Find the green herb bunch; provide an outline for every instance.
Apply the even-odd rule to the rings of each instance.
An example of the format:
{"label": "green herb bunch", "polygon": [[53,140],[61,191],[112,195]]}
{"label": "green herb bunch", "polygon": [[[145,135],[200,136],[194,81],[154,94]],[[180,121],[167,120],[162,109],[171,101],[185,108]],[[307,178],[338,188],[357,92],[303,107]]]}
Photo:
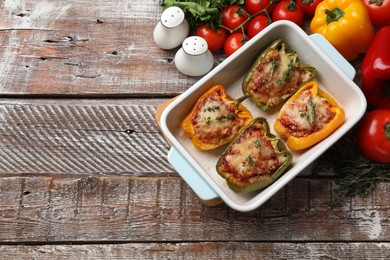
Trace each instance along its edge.
{"label": "green herb bunch", "polygon": [[173,6],[180,7],[184,11],[187,20],[192,28],[194,28],[202,23],[206,23],[216,30],[221,24],[221,17],[220,13],[223,8],[229,5],[236,4],[243,5],[245,1],[243,0],[209,0],[211,1],[203,0],[184,1],[180,0],[164,0],[163,5],[166,8]]}
{"label": "green herb bunch", "polygon": [[357,196],[363,198],[370,194],[375,188],[378,183],[390,181],[390,164],[384,164],[376,163],[364,157],[360,152],[358,145],[356,132],[352,131],[340,140],[322,155],[314,164],[313,173],[318,175],[320,173],[329,170],[337,174],[335,182],[337,186],[334,191],[334,196],[326,203],[330,206],[337,206],[346,198]]}

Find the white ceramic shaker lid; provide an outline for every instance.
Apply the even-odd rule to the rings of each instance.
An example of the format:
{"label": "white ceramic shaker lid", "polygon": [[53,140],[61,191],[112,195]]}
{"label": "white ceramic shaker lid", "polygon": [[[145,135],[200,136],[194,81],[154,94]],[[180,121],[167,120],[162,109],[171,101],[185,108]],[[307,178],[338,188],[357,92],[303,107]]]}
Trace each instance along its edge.
{"label": "white ceramic shaker lid", "polygon": [[178,51],[175,56],[175,65],[178,70],[184,74],[191,76],[201,76],[205,74],[211,70],[214,62],[214,58],[212,54],[208,49],[208,45],[205,39],[201,37],[197,36],[190,36],[183,41],[182,46]]}
{"label": "white ceramic shaker lid", "polygon": [[172,6],[163,11],[160,20],[156,26],[153,32],[153,37],[155,42],[160,48],[165,49],[172,49],[177,47],[181,45],[184,40],[188,35],[190,30],[188,22],[185,18],[185,14],[181,8],[174,6]]}
{"label": "white ceramic shaker lid", "polygon": [[174,6],[168,8],[162,13],[161,18],[161,22],[165,27],[169,28],[173,28],[178,26],[184,21],[185,17],[185,15],[181,8]]}
{"label": "white ceramic shaker lid", "polygon": [[206,40],[201,37],[197,36],[190,36],[184,40],[182,46],[184,51],[188,54],[194,56],[201,55],[205,53],[208,49],[208,45],[206,41]]}

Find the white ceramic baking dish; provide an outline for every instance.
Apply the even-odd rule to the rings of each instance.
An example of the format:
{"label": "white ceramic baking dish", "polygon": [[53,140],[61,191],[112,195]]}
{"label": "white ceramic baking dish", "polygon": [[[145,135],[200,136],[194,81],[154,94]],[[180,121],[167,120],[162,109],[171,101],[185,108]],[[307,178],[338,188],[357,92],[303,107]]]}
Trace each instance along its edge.
{"label": "white ceramic baking dish", "polygon": [[[280,21],[273,23],[252,39],[173,101],[163,112],[160,121],[160,125],[163,133],[173,146],[168,155],[168,160],[199,197],[204,200],[209,200],[220,197],[231,209],[244,212],[254,210],[265,202],[338,140],[360,120],[366,109],[366,100],[360,89],[353,81],[355,70],[330,44],[325,38],[318,34],[308,35],[298,26],[288,21]],[[181,122],[190,111],[200,96],[208,89],[217,84],[222,84],[226,89],[229,95],[235,98],[242,96],[241,85],[244,75],[263,50],[275,40],[282,38],[288,47],[298,52],[300,62],[310,64],[318,70],[315,79],[321,88],[330,94],[344,108],[346,115],[346,122],[326,139],[314,146],[303,151],[293,153],[293,163],[282,176],[266,189],[246,194],[235,193],[228,187],[226,182],[216,171],[215,166],[218,158],[227,146],[211,151],[201,151],[194,148],[189,137],[185,136],[180,127]],[[262,116],[267,119],[271,127],[271,132],[275,134],[273,126],[278,111],[263,111],[256,107],[251,100],[247,99],[243,103],[251,112],[253,117]]]}

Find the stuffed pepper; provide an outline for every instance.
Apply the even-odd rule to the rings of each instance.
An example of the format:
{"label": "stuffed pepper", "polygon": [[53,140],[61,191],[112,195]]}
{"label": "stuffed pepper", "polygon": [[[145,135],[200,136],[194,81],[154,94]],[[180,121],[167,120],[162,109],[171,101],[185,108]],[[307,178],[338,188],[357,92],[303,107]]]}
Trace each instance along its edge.
{"label": "stuffed pepper", "polygon": [[298,90],[300,86],[314,78],[316,74],[316,69],[308,65],[298,63],[298,55],[296,52],[287,50],[285,42],[280,39],[274,42],[265,50],[260,55],[245,76],[242,86],[243,93],[252,99],[259,108],[265,110],[272,108],[288,98]]}
{"label": "stuffed pepper", "polygon": [[337,129],[345,121],[345,115],[344,111],[331,96],[320,89],[316,81],[311,81],[306,84],[289,99],[283,106],[275,121],[274,128],[277,133],[284,138],[287,138],[287,144],[290,149],[295,150],[299,150],[307,148],[319,142],[324,139]]}
{"label": "stuffed pepper", "polygon": [[222,85],[217,85],[211,88],[200,97],[191,111],[183,121],[181,126],[185,134],[192,138],[192,142],[195,147],[202,150],[209,150],[214,149],[228,143],[234,139],[245,126],[249,124],[252,119],[251,113],[247,110],[245,106],[229,96]]}
{"label": "stuffed pepper", "polygon": [[224,178],[231,189],[236,192],[245,193],[265,188],[277,179],[286,169],[290,164],[292,160],[292,153],[288,151],[284,143],[270,132],[269,125],[265,118],[260,117],[253,120],[228,147],[219,159],[216,166],[217,172]]}

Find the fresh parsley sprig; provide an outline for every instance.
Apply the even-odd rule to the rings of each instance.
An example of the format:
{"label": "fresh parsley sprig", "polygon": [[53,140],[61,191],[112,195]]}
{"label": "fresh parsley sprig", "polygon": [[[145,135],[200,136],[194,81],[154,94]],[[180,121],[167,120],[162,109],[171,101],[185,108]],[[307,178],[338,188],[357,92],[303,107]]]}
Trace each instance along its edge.
{"label": "fresh parsley sprig", "polygon": [[200,24],[205,23],[209,24],[213,28],[217,28],[221,23],[220,11],[225,7],[229,5],[236,4],[242,5],[246,1],[242,0],[194,0],[190,1],[174,0],[164,0],[163,6],[167,7],[174,6],[180,7],[184,12],[186,14],[186,18],[192,28],[193,28]]}

